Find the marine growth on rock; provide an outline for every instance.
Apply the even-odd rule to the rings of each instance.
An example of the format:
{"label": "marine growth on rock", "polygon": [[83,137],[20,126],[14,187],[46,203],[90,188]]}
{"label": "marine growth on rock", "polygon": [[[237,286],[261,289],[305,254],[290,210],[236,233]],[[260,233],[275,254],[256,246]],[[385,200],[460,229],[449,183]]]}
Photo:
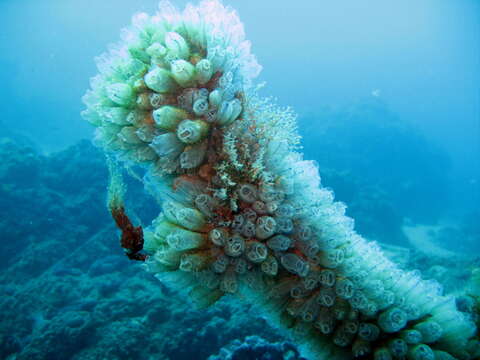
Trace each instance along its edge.
{"label": "marine growth on rock", "polygon": [[245,37],[243,27],[235,11],[214,0],[207,0],[179,11],[167,2],[161,2],[158,13],[152,16],[143,13],[135,16],[132,25],[123,31],[121,42],[97,59],[99,74],[92,79],[91,88],[83,98],[87,107],[82,116],[95,127],[95,143],[128,167],[140,165],[145,169],[144,184],[160,204],[162,211],[149,227],[135,229],[124,212],[120,179],[112,175],[109,206],[118,223],[129,230],[123,233],[122,242],[130,258],[145,261],[145,268],[170,285],[185,292],[200,307],[210,306],[228,293],[263,307],[271,320],[290,330],[298,343],[304,345],[309,358],[326,359],[368,358],[378,360],[401,359],[423,360],[438,359],[473,359],[479,348],[475,325],[464,313],[457,311],[454,297],[444,295],[439,283],[423,280],[416,271],[402,271],[385,257],[376,243],[369,242],[355,232],[353,220],[345,216],[345,205],[335,201],[331,191],[322,187],[316,163],[303,159],[298,149],[295,113],[259,96],[252,81],[261,70]]}

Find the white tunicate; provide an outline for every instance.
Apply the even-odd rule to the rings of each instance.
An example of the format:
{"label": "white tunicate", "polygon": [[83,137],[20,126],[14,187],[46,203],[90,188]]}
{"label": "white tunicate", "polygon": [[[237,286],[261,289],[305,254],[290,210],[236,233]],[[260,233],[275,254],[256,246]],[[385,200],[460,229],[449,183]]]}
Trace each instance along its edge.
{"label": "white tunicate", "polygon": [[352,335],[345,332],[343,327],[341,326],[339,327],[338,327],[334,334],[333,339],[333,343],[338,346],[343,347],[345,347],[349,345],[352,340],[353,336]]}
{"label": "white tunicate", "polygon": [[295,286],[290,289],[290,296],[295,299],[298,299],[303,298],[308,295],[308,291],[307,290],[301,283]]}
{"label": "white tunicate", "polygon": [[251,184],[243,184],[239,186],[238,192],[239,198],[243,201],[248,203],[252,203],[255,202],[257,195],[257,190],[255,186]]}
{"label": "white tunicate", "polygon": [[146,142],[152,142],[156,134],[156,133],[152,126],[150,125],[143,125],[136,129],[136,134],[141,141]]}
{"label": "white tunicate", "polygon": [[285,251],[290,247],[292,243],[291,239],[283,235],[277,235],[267,240],[267,246],[271,249],[275,251]]}
{"label": "white tunicate", "polygon": [[[331,287],[335,284],[336,276],[335,272],[331,270],[325,269],[320,271],[319,276],[319,281],[322,285],[327,287]],[[341,297],[338,293],[336,294]],[[352,296],[353,294],[353,289],[352,291]]]}
{"label": "white tunicate", "polygon": [[286,217],[276,217],[275,219],[277,226],[276,231],[280,233],[285,233],[287,234],[292,232],[293,228],[293,223],[291,219]]}
{"label": "white tunicate", "polygon": [[245,246],[245,241],[243,237],[238,234],[233,234],[232,236],[226,239],[224,249],[225,247],[225,253],[230,256],[235,257],[239,256],[244,252]]}
{"label": "white tunicate", "polygon": [[212,270],[217,273],[222,273],[226,271],[227,267],[229,264],[229,259],[228,257],[224,255],[220,255],[212,264]]}
{"label": "white tunicate", "polygon": [[281,256],[280,260],[283,267],[290,272],[298,275],[302,277],[307,276],[309,269],[309,264],[303,260],[297,255],[292,253],[288,253]]}
{"label": "white tunicate", "polygon": [[265,245],[259,242],[251,242],[247,247],[246,251],[246,255],[249,260],[255,263],[260,263],[266,259],[268,255],[268,251]]}
{"label": "white tunicate", "polygon": [[163,203],[162,208],[163,212],[168,220],[178,225],[191,230],[200,230],[205,224],[205,218],[201,212],[195,209],[189,208],[175,202],[171,201],[167,201]]}
{"label": "white tunicate", "polygon": [[360,340],[358,339],[353,343],[352,348],[352,353],[354,357],[355,358],[364,356],[368,354],[371,350],[370,343],[364,340]]}
{"label": "white tunicate", "polygon": [[229,236],[228,232],[225,229],[221,228],[215,228],[211,230],[209,234],[209,238],[215,245],[220,246],[224,246],[226,240]]}
{"label": "white tunicate", "polygon": [[169,245],[174,249],[180,251],[189,250],[194,249],[199,247],[203,244],[204,240],[202,235],[198,233],[189,231],[181,228],[177,228],[166,236],[166,240]]}
{"label": "white tunicate", "polygon": [[154,138],[150,145],[152,148],[160,157],[165,156],[174,156],[178,155],[182,152],[184,148],[184,144],[181,143],[173,133],[166,133],[158,135]]}
{"label": "white tunicate", "polygon": [[360,291],[356,291],[353,296],[349,300],[349,302],[354,309],[365,310],[368,306],[370,302],[369,301],[364,294]]}
{"label": "white tunicate", "polygon": [[356,334],[358,330],[359,326],[358,322],[354,320],[348,320],[343,323],[344,330],[348,333],[351,334]]}
{"label": "white tunicate", "polygon": [[276,223],[275,221],[272,217],[268,216],[262,216],[257,219],[256,224],[256,237],[262,240],[266,239],[274,235],[276,228]]}
{"label": "white tunicate", "polygon": [[394,307],[387,310],[380,315],[378,319],[378,323],[382,330],[388,333],[398,332],[406,326],[407,322],[407,316],[405,312],[401,309],[396,307]]}

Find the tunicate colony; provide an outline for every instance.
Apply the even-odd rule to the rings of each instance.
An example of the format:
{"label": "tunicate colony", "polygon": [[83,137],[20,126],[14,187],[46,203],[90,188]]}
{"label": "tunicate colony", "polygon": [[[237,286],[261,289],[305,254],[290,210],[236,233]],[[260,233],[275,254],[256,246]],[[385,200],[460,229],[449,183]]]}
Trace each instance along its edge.
{"label": "tunicate colony", "polygon": [[291,330],[296,340],[308,348],[313,358],[326,359],[365,358],[379,360],[401,359],[422,360],[445,359],[474,359],[479,349],[478,335],[473,321],[456,309],[454,297],[444,296],[439,283],[422,280],[418,272],[400,270],[384,256],[376,243],[368,242],[353,230],[353,221],[345,216],[345,205],[334,201],[332,192],[322,187],[315,163],[304,160],[299,152],[294,113],[260,97],[252,82],[260,70],[236,13],[215,0],[206,0],[195,6],[189,4],[182,13],[167,2],[162,2],[156,15],[139,14],[134,17],[132,26],[123,31],[121,42],[97,60],[99,71],[84,99],[87,108],[82,116],[96,127],[95,143],[130,168],[141,164],[145,170],[144,184],[161,204],[162,212],[145,231],[146,269],[175,288],[185,291],[199,307],[209,306],[226,294],[242,295],[242,299],[262,306],[272,321]]}

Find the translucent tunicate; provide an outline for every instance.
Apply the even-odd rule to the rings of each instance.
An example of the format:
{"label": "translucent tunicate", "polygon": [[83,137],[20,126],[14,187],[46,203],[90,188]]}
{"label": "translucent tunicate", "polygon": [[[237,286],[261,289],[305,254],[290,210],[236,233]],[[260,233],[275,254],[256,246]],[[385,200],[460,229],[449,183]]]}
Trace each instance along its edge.
{"label": "translucent tunicate", "polygon": [[267,246],[271,249],[275,251],[286,251],[290,247],[292,243],[291,239],[283,235],[277,235],[267,240]]}
{"label": "translucent tunicate", "polygon": [[341,326],[339,327],[338,327],[334,334],[332,339],[334,344],[341,347],[345,347],[349,345],[351,342],[353,338],[354,337],[343,330],[345,329]]}
{"label": "translucent tunicate", "polygon": [[308,275],[303,279],[302,280],[303,286],[308,290],[313,290],[317,286],[319,278],[319,273],[314,271],[310,271]]}
{"label": "translucent tunicate", "polygon": [[282,266],[288,270],[290,272],[298,275],[302,277],[306,276],[307,275],[309,270],[309,266],[308,263],[303,260],[298,256],[295,254],[291,253],[287,253],[287,254],[282,255],[280,259]]}
{"label": "translucent tunicate", "polygon": [[187,146],[179,158],[180,166],[183,169],[192,169],[197,167],[201,165],[205,157],[207,148],[207,144],[204,142],[202,143],[195,144],[191,146]]}
{"label": "translucent tunicate", "polygon": [[335,285],[335,291],[337,295],[341,298],[345,299],[349,299],[354,295],[354,291],[355,289],[353,284],[349,279],[343,278],[342,279],[338,279],[338,280]]}
{"label": "translucent tunicate", "polygon": [[262,240],[266,239],[274,235],[276,228],[276,224],[275,220],[271,217],[267,216],[262,216],[257,219],[256,224],[256,237]]}
{"label": "translucent tunicate", "polygon": [[380,334],[380,330],[375,324],[367,323],[360,323],[358,332],[358,336],[362,339],[366,341],[372,342],[376,340]]}
{"label": "translucent tunicate", "polygon": [[231,226],[235,231],[241,232],[243,225],[245,222],[245,218],[242,216],[244,215],[237,214],[239,215],[235,215]]}
{"label": "translucent tunicate", "polygon": [[239,116],[242,111],[242,106],[240,100],[236,99],[226,102],[222,102],[217,113],[217,123],[222,126],[228,125],[232,122]]}
{"label": "translucent tunicate", "polygon": [[266,214],[267,212],[267,208],[265,203],[257,200],[253,203],[252,208],[255,212],[261,215]]}
{"label": "translucent tunicate", "polygon": [[182,36],[175,32],[167,32],[165,35],[165,45],[169,53],[169,57],[173,59],[179,58],[180,59],[186,59],[189,57],[190,53],[188,44]]}
{"label": "translucent tunicate", "polygon": [[324,306],[329,307],[333,306],[335,302],[335,294],[332,288],[326,288],[324,287],[320,289],[320,291],[317,300],[318,301],[320,305]]}
{"label": "translucent tunicate", "polygon": [[204,266],[207,260],[204,256],[196,254],[185,254],[181,256],[179,269],[186,272],[193,272],[201,270]]}
{"label": "translucent tunicate", "polygon": [[392,357],[388,349],[383,347],[381,348],[379,348],[374,351],[374,360],[392,360]]}
{"label": "translucent tunicate", "polygon": [[106,93],[109,99],[119,105],[123,106],[127,106],[132,103],[133,99],[134,93],[133,89],[127,84],[121,83],[114,83],[116,84],[111,84],[106,87]]}
{"label": "translucent tunicate", "polygon": [[291,218],[295,215],[295,210],[292,205],[283,203],[285,204],[283,204],[279,205],[275,213],[278,217]]}
{"label": "translucent tunicate", "polygon": [[332,268],[336,268],[337,267],[344,261],[345,257],[345,253],[343,249],[333,249],[322,253],[320,257],[319,258],[320,264],[326,267]]}
{"label": "translucent tunicate", "polygon": [[224,255],[221,255],[217,257],[217,258],[212,264],[212,270],[217,273],[222,273],[226,271],[227,267],[229,264],[229,259],[228,257]]}
{"label": "translucent tunicate", "polygon": [[364,356],[370,353],[371,349],[370,344],[368,341],[358,339],[353,343],[352,348],[352,353],[355,358]]}
{"label": "translucent tunicate", "polygon": [[195,249],[201,246],[204,242],[203,236],[198,233],[179,228],[176,229],[166,236],[166,240],[169,245],[174,249],[180,251]]}
{"label": "translucent tunicate", "polygon": [[266,260],[261,263],[261,270],[268,275],[275,276],[278,272],[278,263],[274,256],[269,255],[266,259]]}
{"label": "translucent tunicate", "polygon": [[256,212],[251,208],[248,208],[243,211],[243,215],[245,219],[246,220],[254,223],[258,217]]}
{"label": "translucent tunicate", "polygon": [[201,116],[205,114],[208,110],[209,109],[209,105],[206,99],[201,98],[197,100],[196,100],[193,105],[193,111],[197,116]]}
{"label": "translucent tunicate", "polygon": [[176,129],[176,128],[180,122],[188,117],[188,113],[181,109],[171,106],[162,106],[162,107],[153,111],[152,116],[156,126],[157,127],[164,130],[168,130],[172,131]]}
{"label": "translucent tunicate", "polygon": [[402,358],[406,356],[407,355],[408,347],[407,343],[402,339],[396,338],[398,339],[393,339],[389,341],[388,346],[390,353],[396,358]]}
{"label": "translucent tunicate", "polygon": [[229,236],[228,232],[225,229],[221,228],[215,228],[211,230],[209,234],[209,238],[215,245],[220,246],[224,246],[226,240]]}
{"label": "translucent tunicate", "polygon": [[249,260],[255,263],[260,263],[266,259],[268,255],[268,251],[265,245],[259,242],[252,242],[248,244],[246,251],[246,255]]}
{"label": "translucent tunicate", "polygon": [[184,144],[181,143],[173,133],[166,133],[158,135],[154,138],[150,145],[152,148],[160,157],[165,156],[173,156],[178,155],[182,152],[184,148]]}
{"label": "translucent tunicate", "polygon": [[203,194],[201,194],[197,195],[194,200],[194,202],[196,206],[202,213],[208,217],[214,216],[213,215],[214,201],[212,197],[210,195],[201,193]]}
{"label": "translucent tunicate", "polygon": [[[321,270],[319,276],[319,281],[322,285],[327,287],[331,287],[335,284],[336,276],[335,272],[331,270],[325,269],[326,270]],[[337,291],[337,295],[341,297],[343,297],[339,295]],[[352,289],[352,293],[353,295],[353,291]]]}
{"label": "translucent tunicate", "polygon": [[419,323],[414,326],[414,329],[419,331],[422,335],[422,341],[428,344],[428,343],[432,343],[437,341],[442,336],[443,332],[443,330],[441,326],[436,322],[431,320],[427,320]]}
{"label": "translucent tunicate", "polygon": [[276,231],[280,233],[285,233],[287,234],[292,232],[293,228],[293,223],[291,219],[290,218],[282,217],[276,217],[275,219],[277,227],[276,226]]}
{"label": "translucent tunicate", "polygon": [[319,315],[317,319],[314,323],[314,326],[318,329],[319,329],[321,333],[327,335],[332,333],[335,326],[335,320],[332,315],[329,308],[321,308]]}
{"label": "translucent tunicate", "polygon": [[257,194],[257,190],[255,186],[251,184],[243,184],[239,186],[238,192],[239,198],[243,201],[247,202],[248,203],[253,203],[256,199]]}
{"label": "translucent tunicate", "polygon": [[407,316],[405,312],[401,309],[397,307],[394,307],[387,310],[380,315],[378,319],[378,323],[382,330],[389,333],[397,332],[404,328],[407,322]]}
{"label": "translucent tunicate", "polygon": [[227,271],[223,276],[223,277],[220,283],[220,289],[225,292],[230,293],[234,293],[236,292],[238,288],[238,284],[235,272],[231,271]]}
{"label": "translucent tunicate", "polygon": [[226,239],[224,249],[225,247],[225,253],[230,256],[235,257],[240,256],[243,252],[245,248],[245,241],[241,235],[237,234],[233,234],[232,236]]}
{"label": "translucent tunicate", "polygon": [[172,201],[167,201],[163,203],[162,208],[163,212],[168,220],[178,225],[191,230],[200,230],[205,224],[205,219],[202,213],[198,210],[186,207],[180,204],[176,203]]}
{"label": "translucent tunicate", "polygon": [[408,352],[408,358],[412,360],[434,360],[435,356],[431,348],[427,345],[423,344],[419,344],[410,348]]}
{"label": "translucent tunicate", "polygon": [[246,261],[242,258],[235,258],[231,260],[231,264],[233,265],[234,271],[238,274],[245,274],[247,271],[248,265]]}
{"label": "translucent tunicate", "polygon": [[422,335],[418,330],[408,329],[409,330],[404,330],[400,332],[400,334],[401,338],[405,340],[407,344],[418,344],[423,341],[422,340]]}
{"label": "translucent tunicate", "polygon": [[195,143],[202,139],[206,136],[209,127],[208,123],[207,123],[202,120],[191,120],[187,119],[180,122],[177,129],[177,135],[178,139],[184,143],[191,144]]}
{"label": "translucent tunicate", "polygon": [[147,87],[157,92],[162,93],[172,92],[178,87],[173,79],[171,74],[168,70],[158,67],[156,67],[145,75],[144,80]]}
{"label": "translucent tunicate", "polygon": [[256,228],[255,223],[249,220],[247,220],[243,225],[241,231],[242,235],[248,238],[254,237]]}
{"label": "translucent tunicate", "polygon": [[130,144],[141,144],[143,143],[136,133],[137,128],[133,126],[124,126],[120,132],[119,131],[118,137],[123,141]]}
{"label": "translucent tunicate", "polygon": [[300,241],[306,241],[310,240],[313,234],[312,230],[311,229],[308,225],[301,225],[296,229],[296,233]]}
{"label": "translucent tunicate", "polygon": [[195,65],[196,71],[196,80],[201,84],[205,84],[211,79],[213,72],[213,70],[211,62],[207,59],[202,59]]}

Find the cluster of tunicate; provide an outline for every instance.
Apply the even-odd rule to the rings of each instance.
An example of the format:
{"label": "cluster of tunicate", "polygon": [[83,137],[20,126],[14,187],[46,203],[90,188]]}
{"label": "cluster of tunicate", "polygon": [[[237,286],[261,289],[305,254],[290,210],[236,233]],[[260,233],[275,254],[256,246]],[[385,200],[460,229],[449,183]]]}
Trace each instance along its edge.
{"label": "cluster of tunicate", "polygon": [[404,359],[421,360],[457,358],[470,360],[478,347],[474,339],[475,327],[468,317],[456,310],[454,298],[444,296],[438,283],[422,280],[418,272],[400,270],[384,256],[377,244],[368,242],[353,230],[353,221],[345,216],[345,205],[334,201],[332,192],[322,187],[315,162],[304,161],[296,149],[295,117],[289,109],[282,109],[259,97],[248,85],[260,68],[249,51],[249,43],[244,40],[243,28],[235,13],[214,0],[208,0],[195,7],[189,5],[182,14],[166,3],[162,3],[160,13],[152,17],[142,14],[135,17],[133,27],[125,32],[123,44],[99,60],[100,74],[92,80],[92,88],[84,98],[88,107],[83,116],[96,126],[96,143],[130,164],[143,164],[146,170],[144,180],[147,188],[159,201],[163,211],[144,232],[144,250],[147,254],[146,268],[179,290],[186,290],[199,307],[209,306],[225,295],[238,295],[243,299],[263,305],[275,321],[292,330],[298,342],[308,344],[318,357],[327,359],[372,358],[376,360]]}

